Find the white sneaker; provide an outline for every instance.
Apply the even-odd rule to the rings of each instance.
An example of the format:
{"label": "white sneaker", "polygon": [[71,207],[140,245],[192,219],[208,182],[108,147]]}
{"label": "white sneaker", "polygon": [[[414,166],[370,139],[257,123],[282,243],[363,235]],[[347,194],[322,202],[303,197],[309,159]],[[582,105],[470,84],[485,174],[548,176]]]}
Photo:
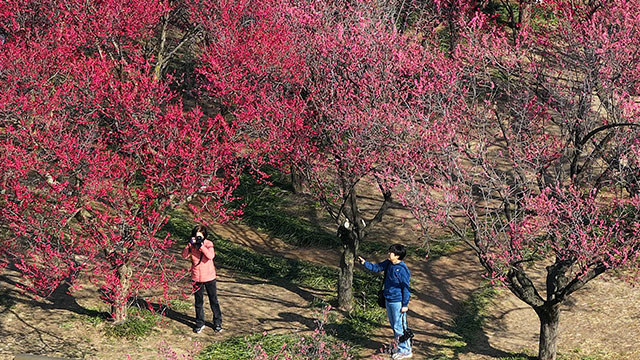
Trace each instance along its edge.
{"label": "white sneaker", "polygon": [[393,353],[392,359],[405,359],[412,358],[413,355],[412,352],[407,352],[403,353],[399,352],[394,354]]}
{"label": "white sneaker", "polygon": [[205,325],[202,325],[198,327],[197,326],[193,328],[194,333],[198,333],[198,334],[202,332],[205,327]]}

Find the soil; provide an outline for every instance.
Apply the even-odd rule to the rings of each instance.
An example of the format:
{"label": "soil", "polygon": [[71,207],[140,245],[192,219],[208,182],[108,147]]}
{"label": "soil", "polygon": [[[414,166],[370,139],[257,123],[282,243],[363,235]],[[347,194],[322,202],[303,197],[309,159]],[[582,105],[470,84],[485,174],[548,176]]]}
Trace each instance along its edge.
{"label": "soil", "polygon": [[[158,359],[158,347],[166,346],[180,355],[198,347],[236,335],[267,332],[309,331],[314,328],[317,310],[308,306],[315,290],[298,288],[289,284],[266,282],[237,274],[225,269],[219,271],[219,299],[224,317],[224,331],[216,334],[209,325],[201,334],[192,334],[191,327],[194,322],[194,312],[191,307],[166,313],[164,325],[142,340],[124,340],[105,337],[103,330],[108,323],[90,320],[106,309],[97,297],[95,289],[87,287],[69,296],[62,288],[49,299],[36,299],[21,294],[15,285],[22,281],[16,272],[9,269],[0,275],[0,359],[13,359],[16,354],[24,353],[71,358],[100,359]],[[439,259],[407,259],[406,263],[411,270],[413,295],[410,305],[409,326],[415,331],[414,348],[416,359],[429,359],[443,356],[468,360],[497,359],[525,352],[532,355],[537,353],[538,320],[534,312],[506,290],[499,291],[490,304],[484,326],[475,336],[472,344],[465,347],[455,340],[452,323],[462,303],[482,284],[482,270],[472,252],[461,247]],[[586,288],[573,295],[563,309],[559,331],[558,350],[567,359],[634,359],[640,359],[640,290],[621,280],[599,278],[590,282]],[[311,261],[330,266],[339,264],[338,250],[293,247],[239,223],[214,226],[215,233],[260,252]],[[378,232],[371,234],[373,238],[391,243],[419,244],[420,240],[408,212],[393,208]],[[363,358],[373,358],[391,339],[391,332],[387,325],[375,331],[362,353]],[[375,200],[362,202],[363,208],[375,208]],[[210,311],[205,303],[206,314],[210,317]]]}

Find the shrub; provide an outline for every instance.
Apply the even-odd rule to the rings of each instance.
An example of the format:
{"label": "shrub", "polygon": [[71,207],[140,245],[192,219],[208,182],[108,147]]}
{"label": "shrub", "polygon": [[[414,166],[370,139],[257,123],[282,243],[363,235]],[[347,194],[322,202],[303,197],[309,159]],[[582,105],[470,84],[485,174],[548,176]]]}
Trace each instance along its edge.
{"label": "shrub", "polygon": [[155,314],[148,310],[136,308],[129,308],[127,320],[122,323],[108,327],[105,331],[107,336],[119,338],[137,339],[149,335],[160,320],[160,315]]}

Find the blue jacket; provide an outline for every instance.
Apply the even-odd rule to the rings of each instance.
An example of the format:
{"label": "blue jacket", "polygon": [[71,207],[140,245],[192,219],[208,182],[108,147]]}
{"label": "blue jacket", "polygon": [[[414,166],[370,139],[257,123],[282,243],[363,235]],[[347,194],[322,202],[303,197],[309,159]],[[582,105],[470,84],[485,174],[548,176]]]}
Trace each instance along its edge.
{"label": "blue jacket", "polygon": [[410,293],[410,289],[409,285],[410,281],[410,272],[405,263],[401,261],[397,264],[394,265],[390,260],[386,260],[380,263],[375,264],[365,261],[364,266],[369,270],[376,272],[381,272],[387,269],[387,275],[384,281],[384,293],[385,299],[389,302],[401,302],[403,307],[407,307],[409,302]]}

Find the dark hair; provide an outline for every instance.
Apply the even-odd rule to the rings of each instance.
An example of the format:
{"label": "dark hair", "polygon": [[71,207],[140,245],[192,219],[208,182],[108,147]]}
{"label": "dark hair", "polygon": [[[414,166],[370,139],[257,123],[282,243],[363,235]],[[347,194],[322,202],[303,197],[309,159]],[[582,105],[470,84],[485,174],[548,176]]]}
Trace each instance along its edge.
{"label": "dark hair", "polygon": [[203,235],[204,239],[207,239],[208,235],[208,231],[206,227],[203,225],[198,225],[193,228],[191,233],[191,237],[196,237],[197,232],[201,232]]}
{"label": "dark hair", "polygon": [[401,244],[394,244],[392,245],[391,245],[388,251],[388,252],[393,253],[397,256],[398,256],[399,260],[403,260],[405,258],[406,254],[406,247]]}

